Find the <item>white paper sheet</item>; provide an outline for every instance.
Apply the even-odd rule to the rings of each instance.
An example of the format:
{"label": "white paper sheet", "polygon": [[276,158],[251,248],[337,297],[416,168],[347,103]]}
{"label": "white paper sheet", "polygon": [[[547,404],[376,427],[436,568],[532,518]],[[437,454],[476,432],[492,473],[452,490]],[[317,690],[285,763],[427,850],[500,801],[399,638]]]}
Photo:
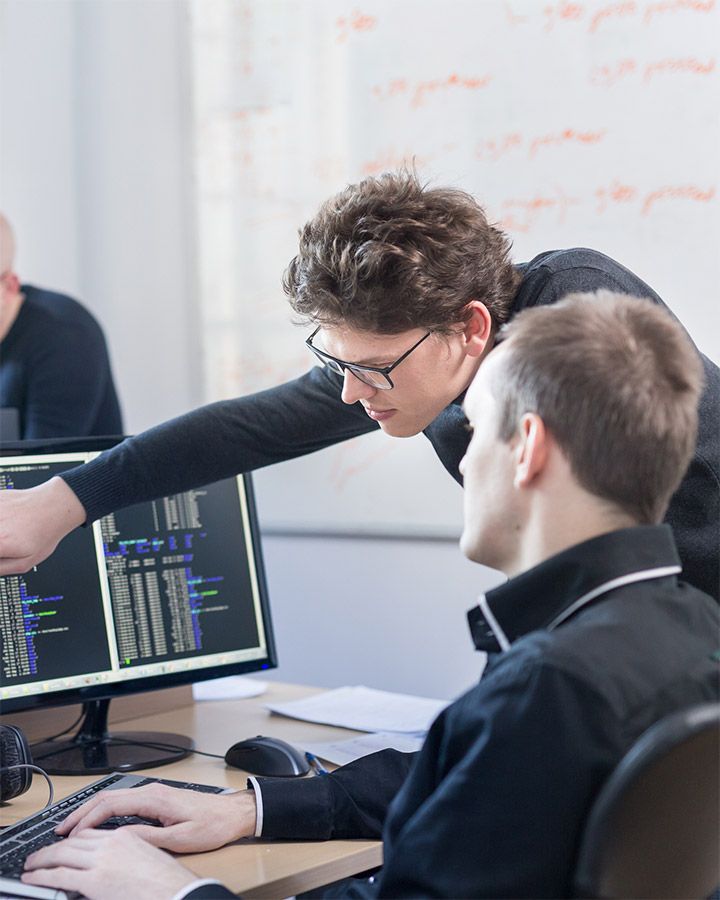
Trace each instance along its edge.
{"label": "white paper sheet", "polygon": [[320,759],[339,765],[343,765],[366,755],[385,749],[394,749],[404,752],[413,752],[420,749],[424,740],[424,735],[416,735],[384,732],[366,734],[342,741],[328,742],[303,742],[303,749],[312,753]]}
{"label": "white paper sheet", "polygon": [[438,700],[382,691],[361,686],[347,686],[299,700],[282,703],[267,704],[267,709],[279,714],[308,721],[369,732],[424,733],[441,710],[447,706],[449,701]]}

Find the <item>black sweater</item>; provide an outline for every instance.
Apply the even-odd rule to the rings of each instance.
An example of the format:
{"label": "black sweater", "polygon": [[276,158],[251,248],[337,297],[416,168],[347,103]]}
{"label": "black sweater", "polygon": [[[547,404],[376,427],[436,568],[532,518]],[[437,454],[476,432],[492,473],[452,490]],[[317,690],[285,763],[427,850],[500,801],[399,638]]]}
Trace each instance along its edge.
{"label": "black sweater", "polygon": [[[342,402],[340,376],[316,367],[302,377],[275,388],[244,397],[210,404],[131,438],[99,458],[62,476],[79,497],[90,521],[121,507],[174,493],[319,450],[377,428],[358,403],[348,406]],[[665,520],[673,526],[686,581],[718,599],[720,584],[720,369],[703,355],[706,384],[700,406],[700,425],[696,452],[684,480],[672,500]],[[634,274],[600,252],[582,249],[545,252],[518,268],[523,277],[513,304],[515,313],[527,307],[550,304],[572,292],[605,289],[648,298],[664,306],[657,294]],[[462,481],[457,467],[469,441],[459,397],[424,430],[442,463],[455,480]]]}
{"label": "black sweater", "polygon": [[123,426],[105,340],[100,326],[87,309],[69,296],[23,284],[22,291],[25,297],[15,321],[0,345],[0,406],[19,409],[20,437],[24,439],[122,434]]}

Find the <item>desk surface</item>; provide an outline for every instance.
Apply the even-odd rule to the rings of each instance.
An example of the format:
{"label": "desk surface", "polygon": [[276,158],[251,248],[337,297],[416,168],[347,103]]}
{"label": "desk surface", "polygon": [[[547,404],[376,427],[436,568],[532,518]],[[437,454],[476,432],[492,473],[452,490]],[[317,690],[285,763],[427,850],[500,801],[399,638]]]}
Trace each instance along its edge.
{"label": "desk surface", "polygon": [[[200,876],[218,878],[230,888],[248,898],[283,898],[379,866],[382,861],[380,841],[285,842],[253,840],[241,841],[212,852],[181,857],[181,862]],[[192,736],[199,750],[222,754],[236,741],[258,734],[269,734],[303,746],[303,742],[352,737],[356,732],[298,721],[270,714],[262,705],[267,702],[295,699],[319,692],[315,689],[270,682],[267,693],[257,698],[234,701],[203,702],[124,722],[116,730],[151,730],[177,732]],[[198,782],[243,789],[246,785],[246,773],[225,767],[224,761],[190,754],[185,760],[165,766],[139,771],[150,776]],[[47,787],[39,775],[28,792],[0,809],[0,825],[7,825],[38,810],[46,800]],[[96,778],[53,776],[57,800]]]}

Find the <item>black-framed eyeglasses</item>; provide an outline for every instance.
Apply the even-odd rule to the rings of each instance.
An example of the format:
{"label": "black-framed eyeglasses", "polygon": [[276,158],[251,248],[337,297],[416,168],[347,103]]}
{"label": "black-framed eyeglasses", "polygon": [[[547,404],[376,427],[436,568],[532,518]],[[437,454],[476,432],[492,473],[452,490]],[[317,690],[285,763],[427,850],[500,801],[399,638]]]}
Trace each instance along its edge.
{"label": "black-framed eyeglasses", "polygon": [[348,362],[337,358],[314,346],[312,342],[322,326],[318,326],[305,342],[308,347],[323,364],[343,376],[347,369],[362,382],[379,390],[389,390],[395,387],[389,374],[429,337],[432,332],[428,332],[408,350],[404,353],[393,363],[384,367],[367,366]]}

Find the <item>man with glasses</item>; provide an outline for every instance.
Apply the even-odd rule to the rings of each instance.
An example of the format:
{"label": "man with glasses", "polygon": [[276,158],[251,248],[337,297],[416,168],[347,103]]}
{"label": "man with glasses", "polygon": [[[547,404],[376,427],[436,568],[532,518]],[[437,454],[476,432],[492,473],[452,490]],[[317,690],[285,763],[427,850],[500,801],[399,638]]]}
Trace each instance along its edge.
{"label": "man with glasses", "polygon": [[[379,428],[391,436],[404,437],[424,432],[450,475],[461,482],[458,466],[469,441],[461,404],[468,385],[493,346],[498,328],[526,308],[551,304],[570,292],[606,289],[663,302],[643,281],[615,261],[590,249],[544,252],[525,265],[510,262],[510,239],[489,223],[477,201],[460,190],[424,187],[412,173],[401,172],[367,179],[331,198],[301,231],[299,251],[285,273],[284,286],[294,310],[315,326],[309,346],[325,365],[280,387],[203,407],[126,441],[91,462],[31,490],[0,492],[0,575],[26,571],[52,552],[60,539],[72,529],[127,505],[188,489],[321,449]],[[703,357],[706,387],[701,400],[697,449],[686,476],[670,504],[666,519],[674,528],[687,581],[717,598],[720,588],[720,457],[717,424],[720,419],[720,370]]]}
{"label": "man with glasses", "polygon": [[[405,780],[395,750],[373,754],[324,777],[252,779],[255,789],[225,796],[194,794],[160,785],[104,792],[70,815],[59,831],[70,838],[29,856],[25,881],[83,892],[91,900],[217,900],[234,896],[229,890],[194,875],[157,847],[181,853],[204,851],[247,836],[304,839],[383,837],[384,866],[374,879],[336,885],[329,897],[569,897],[581,829],[594,798],[620,759],[649,726],[675,711],[719,700],[717,640],[720,612],[714,600],[679,580],[680,565],[670,529],[659,521],[693,453],[703,366],[682,328],[652,302],[602,291],[521,313],[508,327],[507,337],[479,371],[463,403],[473,434],[461,467],[465,476],[463,551],[470,559],[504,570],[510,581],[487,593],[467,615],[473,639],[490,657],[479,682],[439,715]],[[160,820],[165,827],[138,825],[112,833],[96,830],[109,816],[140,815]],[[394,793],[386,788],[395,774]]]}

